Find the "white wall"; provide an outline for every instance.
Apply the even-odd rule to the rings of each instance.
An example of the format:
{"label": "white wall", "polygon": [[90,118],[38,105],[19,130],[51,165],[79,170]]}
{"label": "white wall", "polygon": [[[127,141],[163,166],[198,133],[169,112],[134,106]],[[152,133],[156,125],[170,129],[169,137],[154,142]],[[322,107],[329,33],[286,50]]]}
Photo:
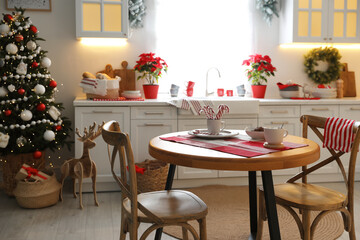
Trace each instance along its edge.
{"label": "white wall", "polygon": [[[58,83],[60,92],[56,97],[56,102],[63,102],[66,110],[62,113],[74,121],[74,111],[72,103],[76,96],[82,96],[82,90],[78,85],[83,71],[89,71],[94,73],[104,68],[106,64],[112,64],[114,68],[119,68],[122,61],[126,59],[129,63],[129,67],[133,67],[138,55],[143,52],[153,51],[154,47],[155,37],[153,33],[153,18],[156,13],[153,9],[154,0],[146,0],[147,10],[147,14],[145,20],[145,27],[141,29],[133,31],[127,45],[120,47],[90,47],[82,45],[75,39],[75,4],[74,0],[52,0],[52,12],[46,12],[28,11],[24,14],[30,17],[33,23],[39,29],[39,36],[47,40],[40,44],[43,49],[48,51],[48,56],[52,61],[52,65],[49,69],[52,75]],[[274,65],[278,70],[275,78],[269,79],[266,98],[279,98],[276,82],[285,82],[290,79],[297,83],[311,83],[307,78],[303,71],[303,55],[310,49],[280,49],[278,45],[278,19],[274,19],[271,27],[264,23],[260,14],[256,12],[255,31],[255,53],[266,54],[272,57]],[[360,65],[357,58],[360,57],[360,49],[346,50],[341,49],[342,61],[348,63],[350,71],[354,71],[357,78],[357,91],[360,95]],[[1,12],[6,13],[5,6],[5,0],[0,0],[0,6]],[[62,152],[63,159],[74,154],[72,153]],[[238,23],[240,28],[245,23]],[[204,72],[204,82],[206,73]]]}

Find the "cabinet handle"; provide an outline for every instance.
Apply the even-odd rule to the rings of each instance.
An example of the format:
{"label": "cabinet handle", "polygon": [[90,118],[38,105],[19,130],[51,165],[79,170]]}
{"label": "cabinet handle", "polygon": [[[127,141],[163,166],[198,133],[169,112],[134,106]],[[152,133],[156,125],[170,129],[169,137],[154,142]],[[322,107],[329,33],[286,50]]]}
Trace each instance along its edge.
{"label": "cabinet handle", "polygon": [[283,111],[279,110],[271,110],[270,113],[280,114],[281,113],[288,113],[288,111],[286,110],[281,110]]}
{"label": "cabinet handle", "polygon": [[352,107],[351,106],[350,110],[360,110],[360,108]]}
{"label": "cabinet handle", "polygon": [[328,38],[324,38],[325,42],[327,39]]}
{"label": "cabinet handle", "polygon": [[165,113],[161,112],[145,112],[145,115],[162,115]]}
{"label": "cabinet handle", "polygon": [[330,42],[332,39],[333,38],[329,38]]}
{"label": "cabinet handle", "polygon": [[91,111],[94,113],[112,113],[114,112],[110,110],[106,111],[96,110]]}
{"label": "cabinet handle", "polygon": [[329,108],[312,108],[312,111],[329,111]]}
{"label": "cabinet handle", "polygon": [[286,121],[282,121],[284,122],[271,122],[271,124],[287,124],[290,122]]}
{"label": "cabinet handle", "polygon": [[148,126],[164,126],[164,124],[158,123],[146,123],[143,125]]}

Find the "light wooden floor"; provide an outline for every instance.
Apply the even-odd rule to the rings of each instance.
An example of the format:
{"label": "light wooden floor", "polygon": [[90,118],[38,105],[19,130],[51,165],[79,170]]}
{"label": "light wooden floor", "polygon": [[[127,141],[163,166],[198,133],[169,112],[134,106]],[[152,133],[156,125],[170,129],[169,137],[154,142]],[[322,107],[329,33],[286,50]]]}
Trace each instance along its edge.
{"label": "light wooden floor", "polygon": [[[68,190],[64,195],[64,202],[48,208],[31,210],[32,209],[23,209],[18,206],[14,198],[10,198],[0,190],[0,239],[13,240],[48,240],[52,239],[57,240],[115,240],[119,239],[120,212],[120,193],[116,192],[98,194],[99,207],[94,206],[93,195],[88,193],[83,195],[84,210],[79,210],[78,200],[73,198],[71,193]],[[360,181],[355,184],[355,222],[357,237],[360,238]],[[339,190],[343,189],[343,184],[333,183],[324,185]],[[174,240],[172,237],[164,236],[161,240]],[[344,240],[349,239],[346,233],[339,239]],[[149,239],[154,239],[152,235]]]}

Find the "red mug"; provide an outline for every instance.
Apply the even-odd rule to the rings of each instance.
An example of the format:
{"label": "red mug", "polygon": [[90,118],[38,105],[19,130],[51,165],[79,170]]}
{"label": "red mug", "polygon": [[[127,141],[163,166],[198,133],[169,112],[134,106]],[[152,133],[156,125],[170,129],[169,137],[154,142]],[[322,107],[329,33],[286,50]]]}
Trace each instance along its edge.
{"label": "red mug", "polygon": [[192,89],[194,87],[195,83],[196,82],[190,81],[189,81],[185,83],[187,89]]}
{"label": "red mug", "polygon": [[226,93],[227,96],[229,97],[233,96],[233,90],[227,90]]}
{"label": "red mug", "polygon": [[192,97],[193,95],[193,88],[189,88],[186,90],[186,94],[188,97]]}
{"label": "red mug", "polygon": [[217,95],[220,97],[224,96],[224,89],[222,88],[218,88],[217,91]]}

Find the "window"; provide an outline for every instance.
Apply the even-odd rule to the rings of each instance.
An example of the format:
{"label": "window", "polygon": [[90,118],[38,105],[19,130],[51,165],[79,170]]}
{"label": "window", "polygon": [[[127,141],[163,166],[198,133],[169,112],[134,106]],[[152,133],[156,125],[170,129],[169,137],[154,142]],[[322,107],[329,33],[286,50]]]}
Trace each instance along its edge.
{"label": "window", "polygon": [[153,51],[159,56],[165,59],[169,66],[168,74],[164,74],[162,79],[160,79],[160,92],[168,92],[172,82],[184,88],[184,82],[191,80],[196,82],[194,90],[194,96],[204,96],[207,70],[213,67],[219,68],[221,75],[221,80],[219,81],[217,71],[209,71],[209,85],[214,92],[218,88],[232,89],[235,90],[236,86],[246,81],[245,73],[243,71],[242,62],[252,51],[252,24],[249,4],[251,0],[173,0],[155,0],[154,14],[155,34],[155,40],[156,46]]}

